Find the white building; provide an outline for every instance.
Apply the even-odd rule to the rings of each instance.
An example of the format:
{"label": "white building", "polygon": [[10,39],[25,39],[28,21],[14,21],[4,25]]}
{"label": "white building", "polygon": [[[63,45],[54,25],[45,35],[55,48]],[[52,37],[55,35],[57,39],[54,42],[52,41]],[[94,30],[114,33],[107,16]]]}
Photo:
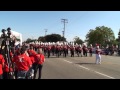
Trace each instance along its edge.
{"label": "white building", "polygon": [[[16,42],[16,44],[20,43],[21,46],[22,44],[22,34],[18,32],[11,30],[11,35],[16,37],[16,38],[21,40],[19,41],[21,42]],[[0,37],[1,37],[2,33],[1,31],[0,33]],[[7,35],[7,32],[6,33]]]}

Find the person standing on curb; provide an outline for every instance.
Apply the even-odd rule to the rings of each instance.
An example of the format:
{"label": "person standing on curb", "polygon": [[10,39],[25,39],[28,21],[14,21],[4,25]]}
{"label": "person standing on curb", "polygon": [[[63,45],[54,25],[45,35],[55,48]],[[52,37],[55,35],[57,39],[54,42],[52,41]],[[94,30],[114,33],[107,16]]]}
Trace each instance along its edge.
{"label": "person standing on curb", "polygon": [[45,57],[43,53],[42,54],[42,49],[40,47],[38,50],[38,54],[36,54],[35,59],[36,67],[35,65],[34,72],[34,80],[36,77],[36,75],[39,68],[39,72],[38,79],[41,79],[42,71],[43,64],[45,61]]}

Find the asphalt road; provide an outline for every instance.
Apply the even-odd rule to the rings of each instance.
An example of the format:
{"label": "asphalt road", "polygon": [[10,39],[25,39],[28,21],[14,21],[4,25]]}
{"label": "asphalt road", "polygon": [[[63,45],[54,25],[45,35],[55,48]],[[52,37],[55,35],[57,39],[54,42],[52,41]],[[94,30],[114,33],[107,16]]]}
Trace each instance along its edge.
{"label": "asphalt road", "polygon": [[46,60],[43,66],[42,73],[42,79],[120,79],[120,57],[116,56],[106,56],[102,55],[102,63],[100,64],[95,64],[95,55],[92,56],[94,57],[80,57],[74,56],[76,57],[69,57],[71,56],[65,57],[67,58],[61,56],[60,58],[56,58],[55,56],[49,57],[51,58],[46,58]]}

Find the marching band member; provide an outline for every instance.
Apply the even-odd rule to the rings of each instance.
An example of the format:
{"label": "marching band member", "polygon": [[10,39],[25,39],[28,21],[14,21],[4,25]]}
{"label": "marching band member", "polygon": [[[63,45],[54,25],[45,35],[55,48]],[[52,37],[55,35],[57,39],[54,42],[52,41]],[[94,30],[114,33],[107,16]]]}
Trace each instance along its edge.
{"label": "marching band member", "polygon": [[86,44],[84,42],[83,46],[82,51],[83,49],[83,55],[87,57],[87,55],[88,49]]}
{"label": "marching band member", "polygon": [[90,44],[89,53],[92,58],[92,48],[93,50],[92,44]]}
{"label": "marching band member", "polygon": [[71,45],[70,49],[71,53],[71,57],[74,57],[74,53],[75,49],[74,45]]}
{"label": "marching band member", "polygon": [[79,58],[79,54],[80,54],[82,58],[82,48],[80,44],[77,48],[78,54],[77,52]]}
{"label": "marching band member", "polygon": [[67,45],[64,45],[63,48],[63,57],[66,57],[67,53]]}
{"label": "marching band member", "polygon": [[96,51],[96,64],[101,64],[101,50],[97,44]]}
{"label": "marching band member", "polygon": [[47,47],[48,59],[50,56],[51,46],[49,42]]}

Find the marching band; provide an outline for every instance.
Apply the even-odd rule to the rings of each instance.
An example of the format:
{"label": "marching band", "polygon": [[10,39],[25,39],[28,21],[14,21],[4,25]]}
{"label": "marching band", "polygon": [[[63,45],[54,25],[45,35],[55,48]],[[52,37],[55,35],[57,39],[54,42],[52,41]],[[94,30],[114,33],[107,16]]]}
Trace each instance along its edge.
{"label": "marching band", "polygon": [[[59,58],[60,56],[65,57],[70,57],[68,56],[75,57],[75,55],[79,57],[87,57],[89,53],[90,58],[95,51],[96,57],[95,63],[97,64],[101,64],[101,56],[102,50],[100,49],[100,45],[96,44],[94,52],[93,49],[94,48],[91,43],[88,47],[86,43],[81,44],[77,44],[64,42],[44,42],[46,43],[40,42],[35,42],[30,43],[23,43],[23,45],[17,44],[19,45],[15,44],[15,48],[12,48],[11,52],[10,50],[10,56],[11,60],[10,64],[7,63],[2,54],[1,52],[0,55],[0,78],[7,79],[35,79],[36,77],[36,73],[38,68],[39,70],[39,80],[41,77],[41,75],[43,64],[45,61],[45,57],[48,58],[53,57],[51,56],[57,57]],[[110,49],[111,51],[114,49]],[[11,66],[8,66],[9,65]]]}

